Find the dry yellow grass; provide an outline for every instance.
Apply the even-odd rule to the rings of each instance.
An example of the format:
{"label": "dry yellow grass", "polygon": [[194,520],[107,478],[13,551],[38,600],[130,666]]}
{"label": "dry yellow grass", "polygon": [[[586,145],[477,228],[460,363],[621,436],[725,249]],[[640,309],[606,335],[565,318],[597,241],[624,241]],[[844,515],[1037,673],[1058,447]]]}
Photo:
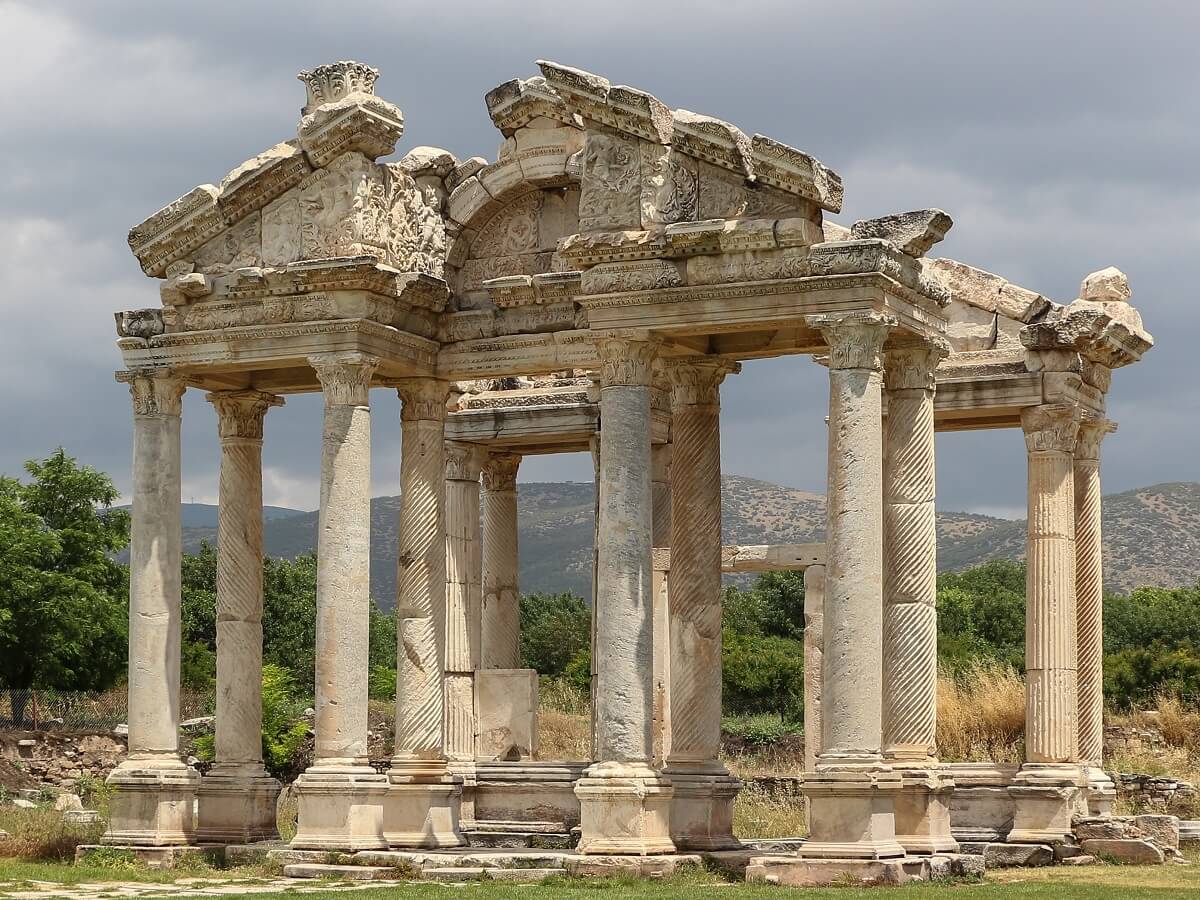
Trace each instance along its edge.
{"label": "dry yellow grass", "polygon": [[1152,715],[1148,713],[1137,716],[1140,724],[1158,728],[1167,744],[1173,747],[1183,748],[1191,753],[1200,755],[1200,709],[1186,704],[1177,696],[1169,694],[1161,694],[1156,697],[1156,709]]}
{"label": "dry yellow grass", "polygon": [[0,807],[0,830],[8,832],[8,838],[0,842],[0,855],[30,860],[73,861],[76,846],[82,844],[97,843],[105,828],[103,821],[87,825],[71,825],[64,822],[62,814],[49,807],[26,809],[9,806]]}
{"label": "dry yellow grass", "polygon": [[807,834],[806,811],[806,801],[800,797],[769,792],[753,784],[746,784],[735,799],[734,816],[734,833],[742,839],[802,837]]}
{"label": "dry yellow grass", "polygon": [[538,759],[549,760],[584,761],[592,757],[591,736],[590,697],[584,692],[562,681],[543,678],[540,685],[538,719],[539,740]]}
{"label": "dry yellow grass", "polygon": [[1022,677],[1006,665],[980,660],[953,676],[944,675],[939,678],[937,708],[937,741],[941,758],[946,761],[992,761],[1000,763],[1019,763],[1022,759],[1025,716],[1025,687]]}

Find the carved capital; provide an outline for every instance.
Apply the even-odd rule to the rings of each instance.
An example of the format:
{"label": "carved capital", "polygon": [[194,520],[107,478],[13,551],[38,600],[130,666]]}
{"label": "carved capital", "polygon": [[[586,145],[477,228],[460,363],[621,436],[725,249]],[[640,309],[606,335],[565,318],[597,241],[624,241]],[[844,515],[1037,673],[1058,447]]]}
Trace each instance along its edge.
{"label": "carved capital", "polygon": [[1081,412],[1077,406],[1068,404],[1045,404],[1026,408],[1021,411],[1021,420],[1028,452],[1059,452],[1074,453],[1080,428]]}
{"label": "carved capital", "polygon": [[654,364],[658,347],[657,342],[646,339],[633,339],[620,336],[601,336],[595,342],[600,361],[600,381],[602,387],[625,385],[646,386],[652,384]]}
{"label": "carved capital", "polygon": [[739,366],[724,359],[709,357],[688,357],[673,362],[669,368],[672,387],[672,405],[719,405],[719,387],[728,373],[739,371]]}
{"label": "carved capital", "polygon": [[898,323],[894,317],[872,313],[850,313],[806,317],[806,324],[821,331],[830,347],[829,369],[869,369],[877,371],[881,369],[881,351],[889,333]]}
{"label": "carved capital", "polygon": [[119,382],[128,384],[135,416],[146,417],[180,417],[182,409],[182,398],[187,385],[183,378],[165,369],[159,370],[137,370],[118,372],[116,377]]}
{"label": "carved capital", "polygon": [[1099,461],[1101,444],[1105,436],[1117,431],[1117,424],[1109,420],[1097,417],[1084,420],[1080,425],[1075,453],[1077,460]]}
{"label": "carved capital", "polygon": [[490,492],[515,491],[517,473],[522,458],[519,454],[511,453],[490,453],[483,466],[482,473],[484,489]]}
{"label": "carved capital", "polygon": [[323,104],[336,102],[353,93],[374,94],[374,85],[379,75],[379,69],[353,61],[339,61],[334,63],[318,66],[312,69],[301,71],[296,77],[305,84],[307,92],[307,102],[301,113],[307,114],[313,109]]}
{"label": "carved capital", "polygon": [[219,435],[222,440],[232,438],[262,441],[263,437],[263,424],[265,415],[269,408],[284,405],[284,399],[272,394],[255,390],[213,392],[206,395],[206,399],[213,404],[218,416],[218,425]]}
{"label": "carved capital", "polygon": [[936,383],[936,369],[941,360],[947,356],[949,351],[948,345],[936,344],[921,344],[890,350],[884,354],[885,383],[888,390],[934,390]]}
{"label": "carved capital", "polygon": [[379,362],[378,358],[355,352],[315,354],[307,359],[320,380],[327,405],[345,405],[368,406],[368,394],[372,376]]}
{"label": "carved capital", "polygon": [[479,481],[485,453],[478,445],[455,441],[446,441],[444,445],[445,453],[446,478],[450,480]]}
{"label": "carved capital", "polygon": [[401,422],[428,421],[444,421],[447,415],[447,406],[450,394],[450,383],[439,379],[425,377],[404,378],[396,382],[398,394],[402,402],[401,413]]}

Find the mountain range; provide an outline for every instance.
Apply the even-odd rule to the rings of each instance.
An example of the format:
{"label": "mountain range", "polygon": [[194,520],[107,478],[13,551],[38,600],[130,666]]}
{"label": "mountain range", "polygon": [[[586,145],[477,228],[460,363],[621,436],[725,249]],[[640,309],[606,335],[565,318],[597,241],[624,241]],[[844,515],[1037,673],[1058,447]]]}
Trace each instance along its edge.
{"label": "mountain range", "polygon": [[[1105,585],[1119,591],[1142,585],[1177,586],[1195,583],[1200,577],[1200,483],[1182,482],[1156,485],[1104,497]],[[565,482],[519,484],[520,584],[524,592],[569,590],[590,598],[593,536],[593,484]],[[754,544],[820,541],[824,530],[824,498],[819,495],[740,476],[723,476],[723,538],[725,543]],[[1024,554],[1025,522],[969,513],[938,512],[939,569],[960,570],[998,557],[1020,559]],[[400,497],[373,498],[371,505],[371,593],[385,609],[394,606],[396,583],[396,547]],[[269,506],[265,514],[264,543],[267,555],[291,558],[316,548],[318,513]],[[184,504],[184,548],[190,552],[216,539],[217,507],[204,504]]]}

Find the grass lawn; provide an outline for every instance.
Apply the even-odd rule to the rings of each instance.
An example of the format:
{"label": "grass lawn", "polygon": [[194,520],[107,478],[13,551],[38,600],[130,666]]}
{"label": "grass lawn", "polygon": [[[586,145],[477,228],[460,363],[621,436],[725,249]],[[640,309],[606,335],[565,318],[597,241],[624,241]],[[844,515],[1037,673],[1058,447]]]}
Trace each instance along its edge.
{"label": "grass lawn", "polygon": [[[1200,866],[1127,867],[1104,865],[1092,867],[1002,871],[989,875],[985,883],[966,882],[911,885],[900,888],[858,888],[792,889],[761,885],[730,884],[713,875],[698,873],[662,880],[612,879],[595,880],[557,879],[534,885],[491,882],[448,885],[426,883],[361,889],[342,894],[334,882],[295,881],[295,888],[273,893],[223,894],[230,900],[239,897],[267,900],[296,897],[298,888],[307,892],[327,886],[329,894],[362,900],[450,898],[457,900],[537,900],[563,897],[602,900],[672,900],[705,896],[828,898],[832,900],[853,900],[857,898],[899,897],[917,900],[965,895],[974,898],[1052,898],[1056,900],[1103,900],[1107,898],[1200,898]],[[0,898],[14,890],[28,889],[30,880],[68,884],[111,882],[170,882],[179,878],[211,877],[226,882],[252,883],[263,878],[262,871],[249,870],[159,872],[145,869],[120,869],[0,860]],[[139,897],[171,896],[171,890],[160,895],[152,891]]]}

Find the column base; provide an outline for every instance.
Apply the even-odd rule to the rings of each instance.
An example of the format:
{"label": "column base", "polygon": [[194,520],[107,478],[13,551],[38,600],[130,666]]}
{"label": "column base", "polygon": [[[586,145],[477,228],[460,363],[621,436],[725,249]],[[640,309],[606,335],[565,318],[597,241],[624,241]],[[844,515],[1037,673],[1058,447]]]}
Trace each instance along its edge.
{"label": "column base", "polygon": [[351,851],[388,848],[383,833],[384,796],[388,787],[386,778],[367,765],[326,766],[316,764],[301,774],[294,784],[298,800],[298,815],[297,832],[290,845],[296,849],[336,850]]}
{"label": "column base", "polygon": [[446,848],[462,846],[466,843],[461,831],[461,808],[463,781],[461,776],[450,774],[445,760],[395,759],[386,777],[387,783],[383,822],[383,834],[389,847],[417,849]]}
{"label": "column base", "polygon": [[638,855],[666,854],[674,852],[675,846],[671,838],[670,820],[673,791],[671,782],[646,765],[609,762],[592,765],[575,785],[575,793],[580,802],[581,837],[576,851],[582,854]]}
{"label": "column base", "polygon": [[733,833],[734,802],[741,787],[740,781],[728,773],[721,764],[710,767],[692,769],[670,766],[662,774],[669,779],[673,792],[670,808],[670,836],[678,851],[715,851],[741,848],[741,844]]}
{"label": "column base", "polygon": [[854,860],[884,860],[905,857],[905,849],[895,838],[895,800],[902,787],[901,777],[891,769],[865,769],[829,770],[803,773],[801,790],[808,799],[810,811],[810,835],[799,850],[800,858]]}
{"label": "column base", "polygon": [[896,767],[902,782],[901,788],[895,799],[895,829],[897,842],[910,854],[958,853],[959,846],[951,831],[950,802],[955,786],[953,778],[935,765],[925,767]]}
{"label": "column base", "polygon": [[1087,780],[1087,814],[1091,816],[1110,816],[1115,802],[1117,798],[1116,787],[1109,775],[1097,766],[1086,766],[1084,770]]}
{"label": "column base", "polygon": [[1014,823],[1007,839],[1009,843],[1065,843],[1073,840],[1072,819],[1086,810],[1086,778],[1079,764],[1027,763],[1022,766],[1008,791],[1014,802]]}
{"label": "column base", "polygon": [[116,790],[110,802],[109,825],[101,840],[106,845],[162,846],[185,845],[195,842],[195,800],[200,781],[199,773],[175,757],[160,758],[128,759],[111,772],[105,782]]}
{"label": "column base", "polygon": [[260,766],[238,767],[222,767],[218,764],[202,778],[197,793],[197,816],[196,839],[202,843],[244,844],[278,839],[276,808],[281,785]]}

